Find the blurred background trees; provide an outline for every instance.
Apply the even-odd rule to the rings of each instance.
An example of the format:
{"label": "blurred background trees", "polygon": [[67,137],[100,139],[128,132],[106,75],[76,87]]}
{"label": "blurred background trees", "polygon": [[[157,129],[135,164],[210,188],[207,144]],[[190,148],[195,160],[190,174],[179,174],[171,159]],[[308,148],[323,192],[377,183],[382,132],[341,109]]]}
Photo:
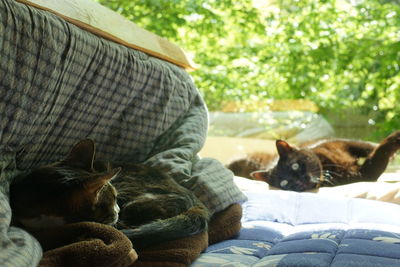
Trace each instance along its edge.
{"label": "blurred background trees", "polygon": [[319,108],[322,115],[337,122],[354,121],[350,114],[361,115],[366,118],[365,123],[374,129],[367,138],[372,139],[380,138],[400,126],[400,2],[395,0],[239,0],[96,0],[102,4],[120,13],[140,26],[166,38],[184,48],[198,65],[198,69],[191,73],[210,110],[220,110],[227,101],[267,101],[273,99],[308,99],[313,101]]}

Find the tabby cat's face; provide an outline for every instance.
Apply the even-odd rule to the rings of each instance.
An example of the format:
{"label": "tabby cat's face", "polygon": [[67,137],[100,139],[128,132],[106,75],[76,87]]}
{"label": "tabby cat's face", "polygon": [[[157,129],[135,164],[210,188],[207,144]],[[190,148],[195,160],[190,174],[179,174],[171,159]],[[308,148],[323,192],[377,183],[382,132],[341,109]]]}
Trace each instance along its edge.
{"label": "tabby cat's face", "polygon": [[67,223],[71,223],[83,221],[92,221],[107,224],[115,224],[118,219],[119,208],[116,201],[117,192],[110,182],[119,172],[120,168],[115,169],[99,173],[93,170],[94,144],[89,140],[84,140],[75,146],[66,159],[62,161],[35,169],[17,180],[10,186],[10,198],[13,214],[13,219],[20,223],[28,229],[38,229],[46,227],[58,226]]}
{"label": "tabby cat's face", "polygon": [[279,159],[276,165],[273,169],[256,171],[251,174],[253,178],[267,182],[269,185],[286,190],[299,191],[299,192],[311,189],[317,187],[320,183],[323,171],[320,161],[314,153],[304,149],[297,149],[290,146],[285,142],[279,139],[276,144],[279,155]]}
{"label": "tabby cat's face", "polygon": [[117,194],[116,190],[112,184],[108,182],[101,190],[98,195],[97,201],[92,207],[92,215],[93,221],[100,222],[106,224],[113,225],[117,223],[120,209],[118,205],[116,200]]}

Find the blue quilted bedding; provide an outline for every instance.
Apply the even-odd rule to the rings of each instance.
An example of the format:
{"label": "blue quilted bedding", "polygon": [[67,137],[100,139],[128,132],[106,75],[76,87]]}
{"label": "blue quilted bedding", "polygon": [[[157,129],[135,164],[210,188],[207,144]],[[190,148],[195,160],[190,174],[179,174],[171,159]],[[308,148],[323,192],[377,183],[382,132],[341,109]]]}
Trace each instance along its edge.
{"label": "blue quilted bedding", "polygon": [[262,191],[257,189],[245,191],[248,201],[243,204],[243,225],[240,234],[234,238],[210,246],[191,266],[297,266],[312,267],[335,266],[339,267],[356,266],[400,266],[400,207],[395,204],[370,200],[341,197],[323,196],[312,193],[300,193],[284,191]]}

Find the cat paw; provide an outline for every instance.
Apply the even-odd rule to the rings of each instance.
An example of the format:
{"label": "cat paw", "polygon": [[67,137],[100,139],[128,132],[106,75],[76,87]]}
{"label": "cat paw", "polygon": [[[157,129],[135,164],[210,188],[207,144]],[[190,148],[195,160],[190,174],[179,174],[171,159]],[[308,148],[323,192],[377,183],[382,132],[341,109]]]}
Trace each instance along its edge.
{"label": "cat paw", "polygon": [[400,148],[400,131],[395,131],[386,138],[387,143],[390,143],[392,145],[399,146]]}
{"label": "cat paw", "polygon": [[395,131],[383,140],[380,144],[377,149],[383,151],[385,151],[385,154],[392,155],[397,152],[400,148],[400,131]]}

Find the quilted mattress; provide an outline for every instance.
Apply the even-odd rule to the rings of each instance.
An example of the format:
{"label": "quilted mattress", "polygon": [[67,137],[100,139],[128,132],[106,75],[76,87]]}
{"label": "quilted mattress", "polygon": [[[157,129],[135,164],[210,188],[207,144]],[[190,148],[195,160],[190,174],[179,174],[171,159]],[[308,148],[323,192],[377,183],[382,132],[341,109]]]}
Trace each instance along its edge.
{"label": "quilted mattress", "polygon": [[[293,266],[316,267],[335,266],[339,267],[356,266],[400,266],[400,207],[396,204],[371,200],[319,195],[312,193],[302,193],[274,190],[262,190],[256,182],[236,178],[241,185],[246,184],[248,201],[243,204],[243,226],[239,235],[234,238],[210,246],[191,266]],[[254,183],[254,188],[247,185]]]}

